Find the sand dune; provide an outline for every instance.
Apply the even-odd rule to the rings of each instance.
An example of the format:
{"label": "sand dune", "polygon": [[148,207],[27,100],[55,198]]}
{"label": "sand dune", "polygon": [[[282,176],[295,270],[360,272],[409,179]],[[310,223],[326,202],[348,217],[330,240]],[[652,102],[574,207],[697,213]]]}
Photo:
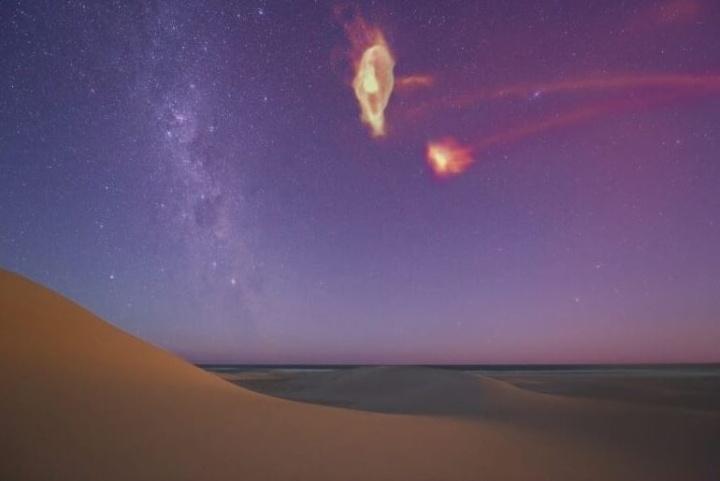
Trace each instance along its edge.
{"label": "sand dune", "polygon": [[[118,330],[68,300],[19,276],[0,271],[0,378],[4,392],[0,398],[1,445],[0,480],[402,480],[705,480],[717,475],[718,446],[711,442],[718,426],[716,415],[648,409],[654,431],[645,432],[646,443],[618,422],[606,430],[598,430],[593,412],[605,423],[634,419],[639,411],[620,406],[532,393],[502,383],[479,380],[476,386],[469,379],[442,372],[370,371],[326,389],[339,391],[348,388],[381,392],[376,383],[407,383],[405,407],[422,398],[434,405],[449,403],[443,415],[398,415],[321,406],[274,398],[240,388]],[[471,402],[479,416],[449,417],[458,394],[486,403]],[[376,399],[378,403],[394,403],[393,399]],[[524,412],[516,422],[512,413]]]}

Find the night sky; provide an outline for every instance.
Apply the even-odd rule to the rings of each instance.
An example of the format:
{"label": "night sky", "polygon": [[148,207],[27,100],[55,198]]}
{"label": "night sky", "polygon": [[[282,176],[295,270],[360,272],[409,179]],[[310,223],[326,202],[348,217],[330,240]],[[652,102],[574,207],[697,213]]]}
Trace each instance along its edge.
{"label": "night sky", "polygon": [[[351,5],[309,1],[255,2],[206,1],[91,2],[2,1],[0,13],[0,265],[59,291],[118,327],[197,362],[442,362],[499,363],[720,361],[720,4],[713,0],[627,1],[422,1],[370,2]],[[381,31],[394,60],[395,88],[385,111],[386,135],[375,137],[361,119],[352,84],[358,49],[352,25]],[[437,140],[465,150],[469,163],[454,175],[436,175],[426,159],[429,143]],[[401,79],[414,76],[429,80],[402,85]]]}

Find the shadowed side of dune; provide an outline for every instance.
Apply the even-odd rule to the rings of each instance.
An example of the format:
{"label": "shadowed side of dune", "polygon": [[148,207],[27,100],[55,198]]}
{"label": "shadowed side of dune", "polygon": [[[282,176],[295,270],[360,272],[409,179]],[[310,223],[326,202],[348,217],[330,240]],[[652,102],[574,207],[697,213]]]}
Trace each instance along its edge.
{"label": "shadowed side of dune", "polygon": [[331,405],[378,412],[412,414],[491,417],[501,410],[522,403],[532,402],[543,403],[543,397],[518,389],[507,383],[459,371],[415,366],[378,366],[315,372],[297,373],[293,376],[257,378],[237,381],[239,385],[264,393],[299,401]]}

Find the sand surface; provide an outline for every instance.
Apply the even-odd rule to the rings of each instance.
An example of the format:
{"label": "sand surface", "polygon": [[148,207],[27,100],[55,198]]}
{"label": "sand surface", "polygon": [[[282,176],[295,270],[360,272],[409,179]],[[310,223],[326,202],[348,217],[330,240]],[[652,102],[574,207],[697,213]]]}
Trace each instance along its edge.
{"label": "sand surface", "polygon": [[386,480],[713,480],[720,474],[720,417],[715,410],[539,392],[510,382],[459,372],[413,368],[367,368],[324,377],[298,379],[284,392],[302,393],[295,401],[257,393],[221,379],[113,327],[72,302],[17,275],[0,271],[0,379],[3,391],[0,400],[0,480]]}

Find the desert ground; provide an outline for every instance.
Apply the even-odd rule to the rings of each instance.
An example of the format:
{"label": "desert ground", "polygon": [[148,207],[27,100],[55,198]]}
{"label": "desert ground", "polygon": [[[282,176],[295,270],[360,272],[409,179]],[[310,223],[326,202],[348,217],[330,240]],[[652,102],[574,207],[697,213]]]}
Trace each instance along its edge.
{"label": "desert ground", "polygon": [[71,301],[20,276],[0,270],[0,423],[0,480],[427,480],[553,480],[716,480],[720,474],[720,419],[717,369],[699,371],[567,373],[495,373],[403,366],[316,371],[269,370],[211,373],[117,329]]}

